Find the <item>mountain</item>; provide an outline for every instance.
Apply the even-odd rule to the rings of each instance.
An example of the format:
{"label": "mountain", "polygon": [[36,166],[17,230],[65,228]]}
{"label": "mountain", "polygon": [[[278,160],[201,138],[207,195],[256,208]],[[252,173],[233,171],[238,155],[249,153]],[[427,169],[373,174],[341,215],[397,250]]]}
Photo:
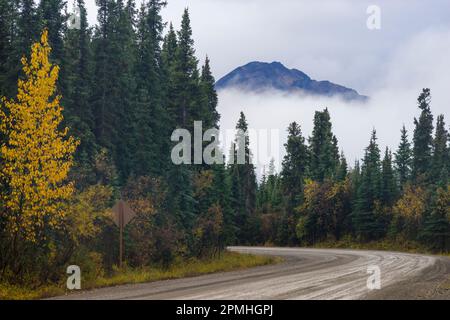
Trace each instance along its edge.
{"label": "mountain", "polygon": [[261,92],[273,89],[285,92],[301,92],[309,94],[329,97],[335,96],[341,97],[347,100],[353,100],[366,101],[368,97],[361,95],[355,90],[327,81],[317,81],[312,79],[306,74],[296,69],[289,69],[279,62],[266,63],[264,62],[251,62],[243,66],[237,68],[216,82],[216,89],[220,90],[232,88],[246,91],[257,92]]}

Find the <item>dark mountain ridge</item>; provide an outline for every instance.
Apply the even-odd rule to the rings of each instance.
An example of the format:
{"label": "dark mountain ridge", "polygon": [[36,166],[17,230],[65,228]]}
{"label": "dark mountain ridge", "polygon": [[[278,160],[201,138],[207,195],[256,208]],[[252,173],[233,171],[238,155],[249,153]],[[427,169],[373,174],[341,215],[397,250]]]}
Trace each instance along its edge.
{"label": "dark mountain ridge", "polygon": [[311,79],[308,75],[301,71],[296,69],[289,69],[279,62],[265,63],[267,62],[251,62],[243,66],[237,68],[216,82],[216,86],[217,90],[230,89],[230,88],[253,92],[263,92],[269,90],[276,90],[286,92],[301,92],[307,94],[330,97],[337,96],[349,100],[355,100],[364,101],[369,98],[359,94],[356,90],[349,88],[327,81],[318,81]]}

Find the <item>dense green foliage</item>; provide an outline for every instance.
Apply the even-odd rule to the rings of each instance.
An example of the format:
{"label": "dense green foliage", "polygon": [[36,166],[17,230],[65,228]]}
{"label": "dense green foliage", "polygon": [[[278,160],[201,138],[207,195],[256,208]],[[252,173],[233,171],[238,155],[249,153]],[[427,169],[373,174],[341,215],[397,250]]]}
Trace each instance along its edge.
{"label": "dense green foliage", "polygon": [[[203,121],[203,129],[218,127],[219,115],[216,109],[218,101],[209,58],[200,69],[195,53],[188,9],[184,11],[180,31],[175,31],[171,24],[168,33],[164,35],[165,23],[160,15],[167,2],[160,0],[145,1],[138,10],[134,1],[114,0],[97,0],[98,22],[93,28],[88,25],[84,0],[76,0],[75,4],[79,7],[79,28],[69,28],[67,24],[66,3],[60,0],[43,0],[37,4],[31,0],[1,0],[1,37],[0,50],[1,62],[0,95],[9,98],[15,97],[22,56],[29,56],[31,45],[36,42],[42,29],[48,29],[52,63],[59,65],[61,72],[56,88],[62,96],[64,124],[69,127],[69,134],[81,141],[75,156],[76,164],[69,175],[77,190],[66,209],[67,217],[61,230],[57,229],[48,232],[52,237],[38,239],[36,243],[23,243],[21,252],[11,252],[10,247],[18,247],[5,238],[0,214],[0,274],[3,279],[22,283],[34,278],[38,283],[52,281],[65,275],[60,267],[72,263],[79,264],[87,275],[112,270],[118,259],[117,229],[108,217],[108,212],[116,200],[123,197],[139,215],[125,230],[125,260],[131,267],[158,263],[167,267],[178,257],[213,257],[219,255],[226,244],[235,242],[238,230],[232,205],[232,195],[228,171],[224,164],[206,165],[173,165],[170,159],[171,135],[174,128],[188,128],[193,134],[193,121]],[[256,185],[253,167],[248,167],[247,173],[254,176],[254,183],[243,187],[254,196]],[[240,219],[246,219],[247,210],[255,211],[253,206],[241,209]],[[2,190],[8,190],[8,183],[1,183]]]}
{"label": "dense green foliage", "polygon": [[[436,130],[433,130],[433,117],[430,106],[430,89],[424,89],[418,100],[418,106],[421,113],[419,120],[415,119],[415,127],[412,148],[404,125],[401,131],[399,149],[393,154],[387,147],[383,155],[378,145],[376,131],[373,130],[361,164],[357,161],[353,168],[349,168],[344,155],[338,156],[337,140],[333,134],[328,110],[315,113],[313,134],[309,141],[309,146],[305,146],[300,128],[295,122],[290,125],[285,157],[280,175],[271,173],[268,179],[264,174],[258,190],[258,206],[262,224],[261,232],[264,242],[286,245],[312,245],[322,242],[329,243],[345,236],[362,243],[384,239],[399,241],[417,241],[437,251],[448,251],[450,247],[450,182],[448,173],[449,167],[449,135],[446,129],[443,114],[437,117]],[[268,196],[282,194],[282,199]]]}

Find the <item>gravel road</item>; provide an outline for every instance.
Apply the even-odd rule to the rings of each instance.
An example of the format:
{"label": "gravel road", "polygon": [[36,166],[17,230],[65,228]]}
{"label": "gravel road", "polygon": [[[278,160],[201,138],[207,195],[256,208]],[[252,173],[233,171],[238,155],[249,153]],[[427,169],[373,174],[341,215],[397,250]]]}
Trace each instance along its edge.
{"label": "gravel road", "polygon": [[[264,255],[282,256],[286,261],[276,265],[265,266],[239,271],[212,274],[203,276],[141,284],[125,285],[99,289],[62,296],[54,299],[132,299],[136,300],[147,299],[180,299],[184,300],[197,299],[323,299],[450,299],[450,258],[393,252],[331,249],[269,248],[255,247],[229,247],[231,251]],[[368,268],[378,267],[380,271],[381,289],[370,290],[367,286],[369,276]]]}

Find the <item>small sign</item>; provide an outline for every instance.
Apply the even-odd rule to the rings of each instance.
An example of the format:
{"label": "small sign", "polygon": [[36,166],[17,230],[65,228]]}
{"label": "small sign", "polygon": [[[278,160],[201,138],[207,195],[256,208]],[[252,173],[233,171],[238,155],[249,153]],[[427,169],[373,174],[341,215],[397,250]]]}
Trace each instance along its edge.
{"label": "small sign", "polygon": [[[113,208],[112,210],[113,220],[118,227],[120,228],[121,224],[123,227],[126,226],[136,215],[134,211],[133,211],[127,203],[122,200],[119,200]],[[120,223],[123,221],[123,224]],[[121,217],[122,214],[122,219]]]}
{"label": "small sign", "polygon": [[123,265],[123,253],[124,249],[123,242],[123,237],[124,227],[136,216],[135,212],[131,209],[127,203],[120,199],[112,209],[112,218],[115,223],[119,228],[119,264],[121,269]]}

